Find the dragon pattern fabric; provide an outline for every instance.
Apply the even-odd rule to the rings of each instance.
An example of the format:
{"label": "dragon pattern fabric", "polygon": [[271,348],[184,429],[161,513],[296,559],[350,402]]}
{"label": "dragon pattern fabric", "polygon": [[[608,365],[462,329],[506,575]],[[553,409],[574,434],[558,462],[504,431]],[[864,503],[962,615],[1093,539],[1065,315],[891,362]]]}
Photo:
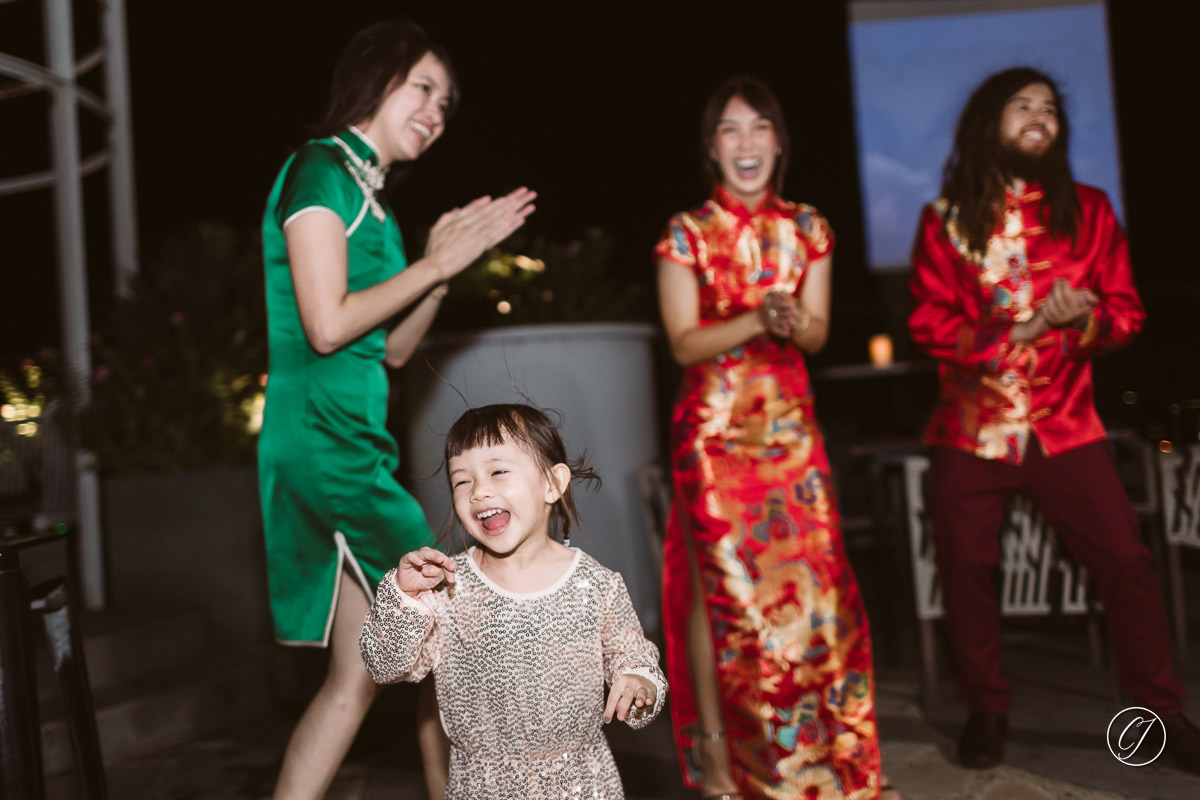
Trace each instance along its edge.
{"label": "dragon pattern fabric", "polygon": [[[725,353],[685,368],[673,415],[672,446],[674,496],[664,547],[664,621],[677,748],[685,782],[698,787],[702,773],[693,752],[698,720],[688,658],[687,620],[693,597],[689,560],[694,557],[699,569],[715,653],[717,679],[734,780],[747,798],[826,800],[875,800],[880,780],[870,636],[861,596],[845,553],[827,456],[813,408],[813,396],[804,357],[798,347],[763,334]],[[672,218],[655,254],[692,269],[699,285],[699,324],[716,324],[759,307],[768,291],[800,295],[810,265],[833,252],[832,230],[817,209],[768,195],[757,209],[750,210],[718,187],[708,203]]]}

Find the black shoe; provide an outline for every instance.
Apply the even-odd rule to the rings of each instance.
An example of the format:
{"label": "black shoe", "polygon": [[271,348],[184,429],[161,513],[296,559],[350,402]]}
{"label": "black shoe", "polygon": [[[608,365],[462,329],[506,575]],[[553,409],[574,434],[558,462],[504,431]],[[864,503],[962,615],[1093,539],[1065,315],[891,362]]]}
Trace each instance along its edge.
{"label": "black shoe", "polygon": [[1200,729],[1182,713],[1161,717],[1166,738],[1165,749],[1179,768],[1200,775]]}
{"label": "black shoe", "polygon": [[1006,714],[972,711],[969,716],[958,741],[958,760],[963,767],[974,769],[986,769],[999,765],[1002,761],[1008,726]]}

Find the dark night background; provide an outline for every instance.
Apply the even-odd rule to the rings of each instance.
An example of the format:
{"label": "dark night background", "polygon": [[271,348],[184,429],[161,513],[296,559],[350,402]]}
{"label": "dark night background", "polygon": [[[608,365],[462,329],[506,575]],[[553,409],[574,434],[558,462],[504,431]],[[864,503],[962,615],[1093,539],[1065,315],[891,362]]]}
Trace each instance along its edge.
{"label": "dark night background", "polygon": [[[795,145],[785,196],[818,206],[838,232],[832,340],[818,364],[863,362],[868,335],[890,329],[901,357],[908,353],[902,323],[907,301],[902,278],[880,279],[865,268],[843,1],[730,5],[492,4],[367,2],[269,4],[215,0],[200,4],[129,0],[127,14],[140,236],[144,248],[197,219],[217,220],[254,232],[275,173],[321,112],[335,55],[354,30],[381,18],[404,14],[424,25],[455,57],[464,101],[441,139],[392,194],[402,229],[417,232],[450,206],[525,184],[541,193],[531,227],[561,241],[597,225],[617,240],[613,270],[629,282],[652,280],[651,247],[669,214],[703,200],[706,190],[698,171],[697,122],[704,96],[721,78],[740,70],[761,76],[774,86],[784,106]],[[1200,284],[1188,244],[1195,225],[1196,136],[1191,121],[1197,85],[1191,31],[1167,14],[1174,4],[1109,0],[1109,24],[1130,243],[1137,279],[1151,319],[1132,350],[1105,359],[1098,368],[1097,400],[1111,423],[1147,424],[1164,418],[1168,401],[1200,396],[1200,378],[1193,366]],[[58,342],[59,328],[49,191],[0,198],[0,367]],[[43,94],[0,103],[0,176],[49,167]],[[102,302],[111,287],[103,172],[86,182],[92,297]],[[0,50],[42,62],[39,3],[0,5]],[[78,2],[77,52],[89,51],[97,40],[91,3]],[[99,127],[83,114],[84,154],[98,142]],[[1142,398],[1136,410],[1120,405],[1120,393],[1131,388]],[[1021,63],[1021,42],[1013,41],[1012,62]],[[83,82],[98,89],[98,71]]]}

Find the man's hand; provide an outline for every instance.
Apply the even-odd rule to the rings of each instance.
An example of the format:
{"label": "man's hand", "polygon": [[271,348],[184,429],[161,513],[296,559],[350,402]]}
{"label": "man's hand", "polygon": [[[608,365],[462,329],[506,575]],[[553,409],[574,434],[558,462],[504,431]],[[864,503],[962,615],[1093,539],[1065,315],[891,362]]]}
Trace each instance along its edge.
{"label": "man's hand", "polygon": [[1050,327],[1062,327],[1081,323],[1084,319],[1099,303],[1099,297],[1088,288],[1073,289],[1065,278],[1057,278],[1054,282],[1050,293],[1040,310]]}

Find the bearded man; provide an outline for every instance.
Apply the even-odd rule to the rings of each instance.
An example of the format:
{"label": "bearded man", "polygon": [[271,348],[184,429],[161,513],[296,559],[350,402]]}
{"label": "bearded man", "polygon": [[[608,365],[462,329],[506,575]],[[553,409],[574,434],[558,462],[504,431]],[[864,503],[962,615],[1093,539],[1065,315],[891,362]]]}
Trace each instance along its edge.
{"label": "bearded man", "polygon": [[1173,673],[1168,625],[1161,591],[1093,403],[1091,358],[1130,344],[1146,318],[1133,281],[1125,238],[1103,191],[1074,182],[1067,158],[1068,123],[1057,86],[1050,77],[1026,67],[990,75],[973,93],[961,115],[943,177],[941,197],[923,209],[913,253],[911,334],[918,345],[940,361],[940,399],[925,437],[933,447],[930,505],[948,632],[971,713],[957,745],[962,765],[985,769],[1002,761],[1011,688],[1001,666],[998,603],[994,583],[1005,504],[1018,490],[1027,493],[1073,555],[1092,575],[1102,601],[1121,685],[1138,703],[1162,717],[1167,749],[1183,768],[1200,773],[1200,731],[1183,714],[1184,688]]}

